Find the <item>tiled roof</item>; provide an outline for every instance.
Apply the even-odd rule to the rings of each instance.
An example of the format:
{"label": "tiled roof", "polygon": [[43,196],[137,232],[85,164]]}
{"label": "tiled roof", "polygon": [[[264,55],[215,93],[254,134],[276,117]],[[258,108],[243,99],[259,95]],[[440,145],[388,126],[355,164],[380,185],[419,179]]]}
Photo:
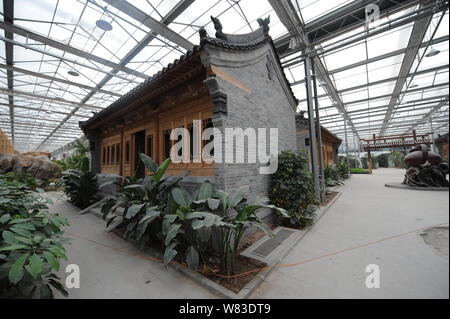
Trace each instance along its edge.
{"label": "tiled roof", "polygon": [[80,122],[80,127],[83,129],[89,124],[102,117],[110,114],[117,109],[123,106],[123,104],[127,102],[135,96],[139,92],[144,91],[163,75],[170,70],[171,70],[181,63],[189,58],[200,50],[202,46],[194,46],[194,48],[183,55],[178,59],[177,59],[152,76],[148,78],[143,82],[121,97],[109,106],[97,113],[92,117],[86,121]]}
{"label": "tiled roof", "polygon": [[[111,114],[122,107],[128,102],[137,94],[144,92],[160,78],[169,71],[173,69],[202,49],[205,45],[210,44],[227,49],[236,50],[251,50],[262,46],[269,42],[276,54],[276,49],[271,37],[268,34],[268,28],[262,27],[251,33],[242,35],[216,34],[216,36],[220,36],[222,38],[215,38],[209,37],[204,29],[199,30],[201,38],[200,45],[194,46],[192,50],[189,51],[163,69],[147,79],[106,108],[102,110],[86,121],[80,123],[80,127],[83,129],[97,120],[103,117]],[[283,71],[284,78],[292,96],[295,101],[298,101],[295,96],[289,83]],[[280,59],[276,58],[277,62],[282,71],[283,70]]]}

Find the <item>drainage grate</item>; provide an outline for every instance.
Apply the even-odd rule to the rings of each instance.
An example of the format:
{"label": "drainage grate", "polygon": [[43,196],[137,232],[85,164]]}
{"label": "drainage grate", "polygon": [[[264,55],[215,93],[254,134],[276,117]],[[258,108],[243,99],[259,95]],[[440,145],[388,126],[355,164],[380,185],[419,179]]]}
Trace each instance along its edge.
{"label": "drainage grate", "polygon": [[292,230],[286,229],[285,228],[281,228],[275,235],[275,237],[269,239],[252,251],[251,254],[256,255],[260,257],[265,258],[268,256],[296,231]]}

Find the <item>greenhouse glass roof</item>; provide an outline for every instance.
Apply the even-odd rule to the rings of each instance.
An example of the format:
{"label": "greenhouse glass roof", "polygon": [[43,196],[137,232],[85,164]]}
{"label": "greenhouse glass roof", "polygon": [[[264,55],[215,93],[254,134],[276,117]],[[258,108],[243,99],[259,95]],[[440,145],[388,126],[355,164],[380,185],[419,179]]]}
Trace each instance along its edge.
{"label": "greenhouse glass roof", "polygon": [[[449,31],[448,1],[388,0],[335,1],[322,0],[79,0],[2,0],[1,11],[0,80],[0,129],[10,137],[18,151],[41,150],[52,151],[83,135],[77,124],[112,103],[199,43],[198,30],[203,27],[212,35],[214,31],[210,16],[220,17],[226,33],[247,33],[257,28],[257,18],[271,16],[270,32],[299,103],[298,110],[307,110],[304,63],[306,48],[312,51],[318,74],[318,98],[322,125],[342,138],[347,130],[350,145],[355,141],[377,135],[403,134],[415,129],[421,133],[430,132],[430,121],[436,132],[448,132]],[[366,24],[366,7],[376,3],[380,12],[380,18],[376,23]]]}

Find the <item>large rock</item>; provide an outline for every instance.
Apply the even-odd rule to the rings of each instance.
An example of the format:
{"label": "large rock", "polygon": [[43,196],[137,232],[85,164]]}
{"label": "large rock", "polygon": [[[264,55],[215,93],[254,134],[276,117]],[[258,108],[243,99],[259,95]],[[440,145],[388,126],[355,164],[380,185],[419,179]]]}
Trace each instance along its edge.
{"label": "large rock", "polygon": [[56,164],[49,160],[48,156],[28,156],[22,155],[0,154],[0,174],[4,174],[10,172],[25,173],[35,178],[44,180],[49,179],[53,179],[60,178],[62,174],[62,170],[60,166]]}
{"label": "large rock", "polygon": [[114,183],[120,183],[122,178],[118,175],[114,174],[97,174],[97,182],[99,186],[99,194],[102,198],[117,194],[119,188],[117,184]]}

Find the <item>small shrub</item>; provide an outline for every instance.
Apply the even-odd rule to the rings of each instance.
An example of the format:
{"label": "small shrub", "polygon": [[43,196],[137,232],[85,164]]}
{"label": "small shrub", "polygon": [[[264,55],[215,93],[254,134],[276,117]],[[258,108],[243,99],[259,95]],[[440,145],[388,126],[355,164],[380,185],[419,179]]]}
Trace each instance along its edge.
{"label": "small shrub", "polygon": [[216,192],[216,197],[220,199],[220,204],[215,213],[220,215],[224,224],[220,225],[221,234],[219,244],[219,253],[221,260],[221,269],[226,275],[230,275],[234,274],[235,268],[235,263],[238,257],[240,244],[246,231],[251,227],[255,227],[261,229],[269,236],[273,236],[271,230],[261,221],[257,215],[258,211],[263,208],[275,210],[277,214],[290,220],[291,216],[285,209],[272,205],[264,204],[268,199],[259,199],[251,204],[245,197],[249,188],[243,187],[230,194],[220,191]]}
{"label": "small shrub", "polygon": [[396,168],[404,168],[405,166],[404,161],[403,163],[404,155],[402,152],[398,151],[395,151],[391,153],[389,157],[390,161],[394,164]]}
{"label": "small shrub", "polygon": [[369,170],[368,169],[358,168],[352,168],[351,170],[351,174],[369,174]]}
{"label": "small shrub", "polygon": [[339,173],[339,177],[344,180],[348,179],[350,177],[349,174],[349,170],[348,165],[346,160],[344,161],[340,161],[339,164],[338,169]]}
{"label": "small shrub", "polygon": [[339,168],[335,165],[333,163],[333,165],[325,167],[324,171],[325,185],[328,187],[332,187],[339,186],[344,184],[341,177]]}
{"label": "small shrub", "polygon": [[278,169],[276,173],[272,175],[270,195],[271,203],[287,211],[289,216],[288,218],[281,217],[283,223],[296,226],[305,226],[311,224],[314,215],[315,207],[318,203],[314,193],[311,174],[308,167],[307,155],[303,152],[293,153],[295,152],[284,151],[279,156],[278,163]]}
{"label": "small shrub", "polygon": [[368,163],[368,158],[366,157],[362,157],[361,160],[362,167],[363,169],[367,169],[369,168]]}
{"label": "small shrub", "polygon": [[57,164],[61,167],[63,171],[70,170],[76,170],[81,171],[84,164],[85,158],[87,158],[89,153],[89,147],[79,141],[77,141],[77,143],[75,153],[62,160],[54,160],[53,162]]}
{"label": "small shrub", "polygon": [[379,167],[379,160],[378,156],[373,155],[372,158],[372,169],[378,169]]}
{"label": "small shrub", "polygon": [[88,207],[95,202],[96,196],[98,189],[97,178],[95,174],[89,171],[89,161],[87,157],[85,157],[81,166],[80,165],[80,170],[72,169],[64,172],[61,181],[57,183],[58,186],[62,186],[71,203],[80,208],[84,208]]}
{"label": "small shrub", "polygon": [[389,155],[387,154],[383,154],[378,157],[378,163],[380,168],[389,168]]}
{"label": "small shrub", "polygon": [[23,184],[28,188],[32,190],[36,189],[42,185],[42,181],[38,180],[26,173],[22,172],[8,172],[8,173],[1,175],[0,178],[4,181],[8,182],[12,182],[16,181]]}
{"label": "small shrub", "polygon": [[53,288],[59,291],[64,295],[68,295],[55,273],[59,270],[59,259],[67,259],[63,245],[66,241],[62,236],[62,228],[69,225],[66,219],[48,211],[48,205],[51,201],[42,197],[39,193],[31,190],[29,186],[17,180],[11,182],[10,177],[1,176],[0,182],[0,298],[53,298]]}

